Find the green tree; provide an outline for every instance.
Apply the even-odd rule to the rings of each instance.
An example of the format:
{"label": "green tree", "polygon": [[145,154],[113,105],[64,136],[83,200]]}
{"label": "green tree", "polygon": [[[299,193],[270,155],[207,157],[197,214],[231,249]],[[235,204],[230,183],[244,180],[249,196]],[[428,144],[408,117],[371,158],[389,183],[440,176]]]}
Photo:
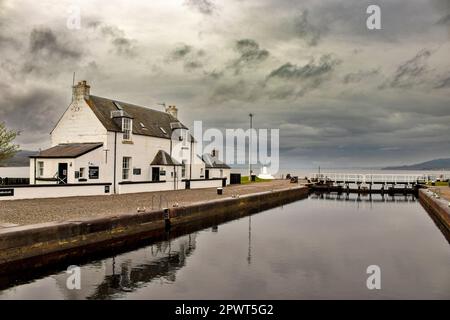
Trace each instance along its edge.
{"label": "green tree", "polygon": [[14,144],[13,142],[15,138],[16,138],[18,134],[16,131],[10,130],[6,128],[4,123],[0,123],[0,163],[5,160],[13,156],[18,152],[19,148],[19,146]]}

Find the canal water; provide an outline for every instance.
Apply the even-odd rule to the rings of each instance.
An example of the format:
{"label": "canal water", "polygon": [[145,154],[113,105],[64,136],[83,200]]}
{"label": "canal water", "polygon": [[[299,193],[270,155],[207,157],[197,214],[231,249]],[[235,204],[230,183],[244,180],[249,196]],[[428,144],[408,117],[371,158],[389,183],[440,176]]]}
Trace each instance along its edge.
{"label": "canal water", "polygon": [[[68,274],[64,270],[12,285],[0,292],[0,299],[351,299],[412,299],[421,298],[450,299],[450,244],[421,205],[411,196],[384,197],[377,195],[361,197],[354,195],[311,195],[309,198],[247,217],[150,245],[136,250],[81,265],[81,289],[70,291],[67,287]],[[367,268],[373,265],[379,266],[381,289],[369,290],[367,286]]]}

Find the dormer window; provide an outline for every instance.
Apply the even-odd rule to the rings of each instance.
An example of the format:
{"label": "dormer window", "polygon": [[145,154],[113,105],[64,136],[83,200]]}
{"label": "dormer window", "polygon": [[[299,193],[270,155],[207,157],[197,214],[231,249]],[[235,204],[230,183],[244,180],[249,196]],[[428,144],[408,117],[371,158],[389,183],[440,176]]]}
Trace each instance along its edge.
{"label": "dormer window", "polygon": [[128,118],[124,118],[123,117],[122,122],[123,140],[130,141],[132,140],[132,119]]}

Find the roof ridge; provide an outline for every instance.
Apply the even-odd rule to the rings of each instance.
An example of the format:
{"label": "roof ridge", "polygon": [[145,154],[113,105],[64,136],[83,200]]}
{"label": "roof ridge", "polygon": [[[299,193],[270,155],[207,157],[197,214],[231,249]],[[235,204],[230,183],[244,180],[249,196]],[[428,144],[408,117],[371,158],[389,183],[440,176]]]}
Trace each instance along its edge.
{"label": "roof ridge", "polygon": [[[146,106],[139,105],[132,103],[119,100],[115,99],[108,98],[100,96],[94,95],[90,95],[90,97],[93,97],[108,100],[115,102],[126,104],[130,106],[139,108],[147,110],[151,110],[155,112],[157,112],[171,116],[171,115],[164,111],[157,110]],[[179,122],[180,122],[177,118],[176,120]]]}

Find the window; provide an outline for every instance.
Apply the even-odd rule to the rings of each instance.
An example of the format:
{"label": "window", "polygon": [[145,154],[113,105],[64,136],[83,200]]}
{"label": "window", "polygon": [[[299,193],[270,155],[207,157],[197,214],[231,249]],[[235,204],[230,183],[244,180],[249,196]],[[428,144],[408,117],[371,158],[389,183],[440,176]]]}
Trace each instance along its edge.
{"label": "window", "polygon": [[222,179],[223,175],[223,171],[224,170],[220,169],[220,176]]}
{"label": "window", "polygon": [[129,118],[124,118],[123,117],[122,122],[123,140],[127,140],[129,141],[131,140],[132,128],[132,120]]}
{"label": "window", "polygon": [[122,179],[124,180],[128,180],[130,175],[130,169],[131,161],[131,157],[123,157],[122,172]]}
{"label": "window", "polygon": [[85,169],[83,166],[81,169],[80,167],[79,174],[79,178],[86,178],[85,173],[86,175],[85,170]]}
{"label": "window", "polygon": [[99,167],[97,166],[91,166],[93,167],[89,167],[89,179],[99,179]]}
{"label": "window", "polygon": [[37,163],[38,165],[37,171],[38,177],[43,177],[44,175],[44,162],[42,161],[40,161]]}
{"label": "window", "polygon": [[186,162],[184,159],[182,162],[182,170],[181,175],[182,173],[182,178],[184,178],[186,174]]}

